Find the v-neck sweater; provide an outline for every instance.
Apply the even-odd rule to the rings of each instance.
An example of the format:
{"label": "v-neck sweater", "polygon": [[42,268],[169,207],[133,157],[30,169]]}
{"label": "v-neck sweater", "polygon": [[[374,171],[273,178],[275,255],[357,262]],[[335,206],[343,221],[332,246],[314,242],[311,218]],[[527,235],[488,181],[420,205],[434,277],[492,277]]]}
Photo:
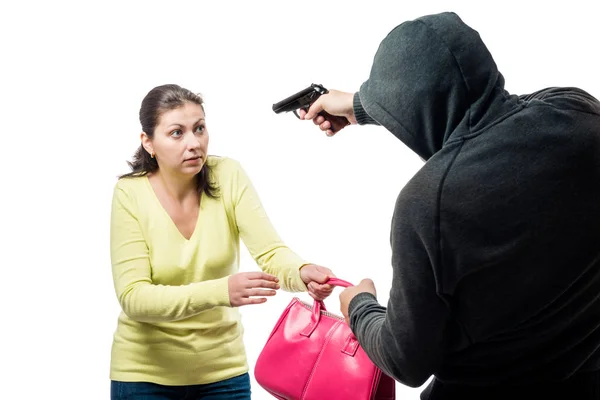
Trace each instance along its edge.
{"label": "v-neck sweater", "polygon": [[248,176],[238,161],[228,158],[210,156],[207,161],[212,168],[212,176],[220,192],[217,199],[201,195],[197,224],[189,240],[182,235],[154,192],[146,176],[120,179],[115,185],[112,203],[110,241],[113,279],[118,300],[122,308],[113,340],[111,359],[110,379],[120,381],[142,381],[168,385],[186,385],[212,383],[243,374],[249,370],[243,340],[243,329],[238,308],[232,307],[229,299],[228,278],[239,271],[240,237],[262,271],[278,276],[282,289],[290,292],[307,291],[298,270],[307,263],[284,244],[272,225]]}

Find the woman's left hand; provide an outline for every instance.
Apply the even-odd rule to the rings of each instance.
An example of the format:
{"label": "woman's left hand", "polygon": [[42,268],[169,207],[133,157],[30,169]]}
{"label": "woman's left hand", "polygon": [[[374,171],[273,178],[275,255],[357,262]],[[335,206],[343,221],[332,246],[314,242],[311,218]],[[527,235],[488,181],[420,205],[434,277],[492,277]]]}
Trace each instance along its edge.
{"label": "woman's left hand", "polygon": [[309,295],[315,299],[321,301],[328,297],[332,292],[334,287],[332,285],[324,284],[328,279],[335,276],[331,270],[325,267],[312,264],[307,264],[300,268],[300,274],[302,281],[306,284]]}

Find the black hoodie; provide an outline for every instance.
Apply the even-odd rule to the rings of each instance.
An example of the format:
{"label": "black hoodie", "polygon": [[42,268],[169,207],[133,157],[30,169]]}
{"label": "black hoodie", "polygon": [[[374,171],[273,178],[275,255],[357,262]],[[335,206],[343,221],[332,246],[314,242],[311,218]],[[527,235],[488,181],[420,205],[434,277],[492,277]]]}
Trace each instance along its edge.
{"label": "black hoodie", "polygon": [[442,13],[403,23],[390,32],[379,46],[369,78],[354,96],[355,113],[360,124],[373,123],[384,126],[427,162],[401,191],[396,203],[391,232],[393,281],[387,308],[380,306],[372,295],[363,293],[352,299],[349,309],[351,327],[367,354],[382,370],[404,384],[415,387],[423,384],[433,373],[442,382],[479,386],[541,384],[563,380],[579,372],[600,370],[600,102],[578,88],[548,88],[527,96],[510,95],[504,88],[504,79],[478,33],[463,23],[455,13]]}

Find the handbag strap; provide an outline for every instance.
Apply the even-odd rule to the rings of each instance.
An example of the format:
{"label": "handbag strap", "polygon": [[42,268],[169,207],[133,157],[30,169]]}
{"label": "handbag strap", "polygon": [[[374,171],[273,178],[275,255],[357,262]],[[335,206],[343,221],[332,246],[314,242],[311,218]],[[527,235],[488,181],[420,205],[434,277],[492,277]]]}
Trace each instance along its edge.
{"label": "handbag strap", "polygon": [[[321,311],[327,311],[324,302],[319,300],[314,300],[312,311],[313,311],[310,324],[300,333],[306,336],[310,336],[315,329],[319,322],[321,317]],[[355,286],[349,282],[335,277],[331,277],[323,284],[328,284],[334,286],[348,287]]]}
{"label": "handbag strap", "polygon": [[354,286],[353,284],[349,282],[338,278],[332,277],[331,277],[324,283],[335,286],[349,287]]}
{"label": "handbag strap", "polygon": [[[348,287],[354,286],[353,284],[347,281],[338,278],[332,277],[325,282],[325,283],[333,286]],[[320,308],[318,311],[320,316],[320,310],[327,311],[325,304],[323,301],[317,301],[315,300],[313,308],[314,307],[320,307]]]}

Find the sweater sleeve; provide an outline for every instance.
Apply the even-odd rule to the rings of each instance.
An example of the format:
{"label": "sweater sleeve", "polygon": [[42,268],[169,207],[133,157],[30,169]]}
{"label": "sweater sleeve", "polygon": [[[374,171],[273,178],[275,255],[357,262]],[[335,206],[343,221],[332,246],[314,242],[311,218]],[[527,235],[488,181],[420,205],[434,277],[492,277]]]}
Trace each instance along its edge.
{"label": "sweater sleeve", "polygon": [[299,292],[308,290],[300,276],[300,268],[308,263],[300,257],[285,245],[274,228],[262,205],[258,195],[251,181],[239,162],[231,160],[236,165],[233,179],[233,199],[235,219],[242,240],[259,267],[265,272],[278,277],[280,285],[284,290],[292,292]]}
{"label": "sweater sleeve", "polygon": [[207,309],[217,306],[230,306],[228,290],[228,277],[178,286],[172,286],[153,284],[152,277],[149,250],[136,215],[138,211],[135,204],[125,190],[117,184],[113,195],[111,215],[110,240],[113,279],[117,296],[124,313],[134,320],[142,322],[161,322],[181,320],[195,315]]}
{"label": "sweater sleeve", "polygon": [[437,294],[435,278],[426,246],[418,232],[411,228],[410,218],[401,218],[396,214],[393,223],[391,239],[392,243],[392,257],[393,279],[387,308],[380,305],[374,296],[368,293],[362,293],[354,297],[349,305],[350,326],[364,350],[373,362],[388,375],[407,386],[419,387],[435,372],[442,359],[443,340],[444,332],[450,320],[450,314],[446,304]]}

